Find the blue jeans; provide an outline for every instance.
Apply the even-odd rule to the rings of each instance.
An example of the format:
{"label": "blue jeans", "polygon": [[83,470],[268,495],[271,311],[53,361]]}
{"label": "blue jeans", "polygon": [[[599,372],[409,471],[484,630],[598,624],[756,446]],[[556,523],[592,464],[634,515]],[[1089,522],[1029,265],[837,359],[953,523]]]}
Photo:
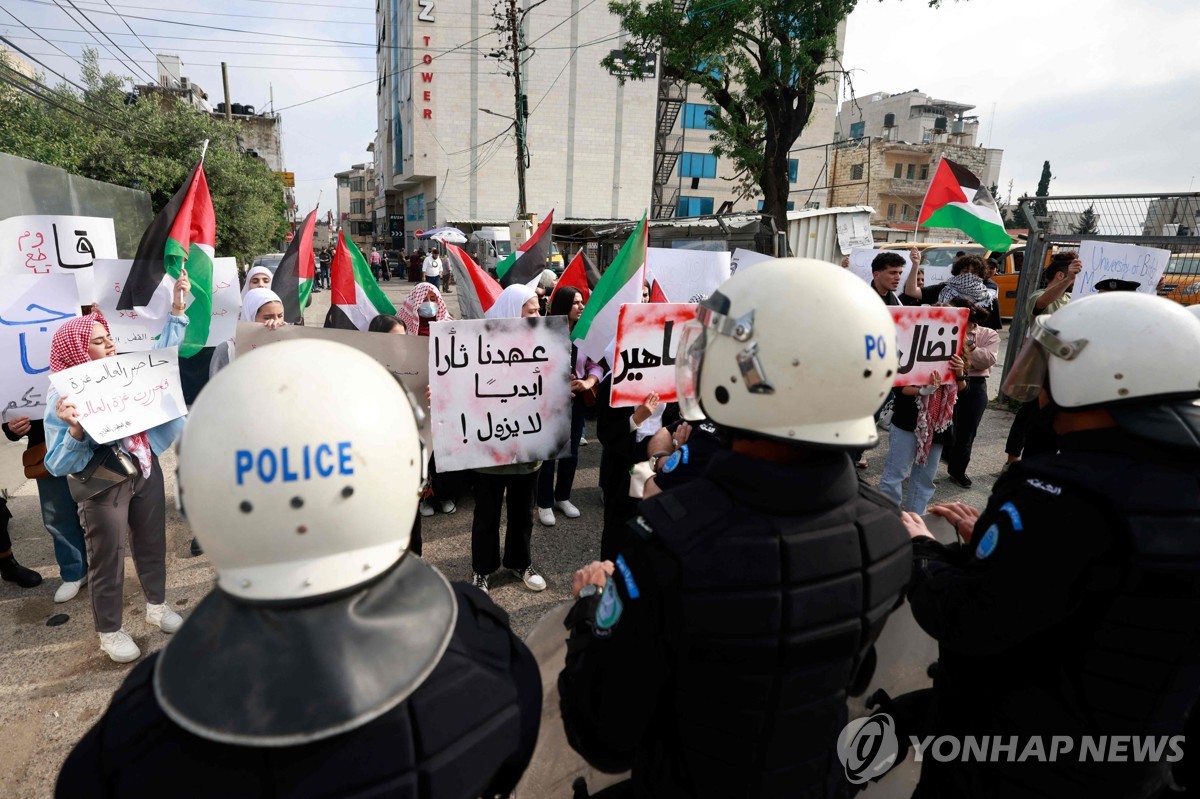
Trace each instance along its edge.
{"label": "blue jeans", "polygon": [[[915,434],[892,425],[890,429],[889,446],[879,490],[904,510],[924,514],[936,487],[934,480],[941,457],[942,445],[936,443],[932,445],[925,464],[916,465],[917,440]],[[909,479],[907,503],[903,501],[903,483],[907,475]]]}
{"label": "blue jeans", "polygon": [[441,285],[441,275],[432,276],[427,274],[424,278],[425,282],[426,282],[432,285],[440,291]]}
{"label": "blue jeans", "polygon": [[[538,475],[537,490],[537,504],[539,508],[546,509],[552,508],[555,501],[569,501],[577,467],[580,445],[585,423],[583,401],[572,398],[571,439],[570,456],[555,460],[544,461]],[[557,469],[557,485],[554,477]]]}
{"label": "blue jeans", "polygon": [[76,504],[71,496],[66,477],[53,477],[36,480],[40,501],[44,526],[51,535],[56,558],[62,579],[67,582],[79,581],[87,571],[87,552],[83,528],[80,523]]}

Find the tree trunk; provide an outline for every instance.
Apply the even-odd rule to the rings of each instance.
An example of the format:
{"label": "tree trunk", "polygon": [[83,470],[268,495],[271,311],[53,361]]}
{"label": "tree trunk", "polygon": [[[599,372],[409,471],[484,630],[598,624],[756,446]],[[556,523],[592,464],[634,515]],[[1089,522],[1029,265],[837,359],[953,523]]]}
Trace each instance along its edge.
{"label": "tree trunk", "polygon": [[759,185],[764,197],[763,212],[773,217],[778,231],[786,232],[788,228],[787,217],[787,203],[790,191],[788,168],[788,153],[790,142],[786,145],[778,136],[774,136],[769,124],[765,143],[763,169],[759,177]]}

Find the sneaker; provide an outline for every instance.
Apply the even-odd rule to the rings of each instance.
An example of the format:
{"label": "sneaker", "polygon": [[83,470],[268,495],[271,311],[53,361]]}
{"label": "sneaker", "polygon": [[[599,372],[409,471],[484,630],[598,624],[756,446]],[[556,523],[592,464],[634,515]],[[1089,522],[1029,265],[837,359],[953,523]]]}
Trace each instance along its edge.
{"label": "sneaker", "polygon": [[99,633],[101,650],[109,656],[112,661],[119,663],[127,663],[138,659],[141,655],[140,649],[128,634],[122,630],[109,633]]}
{"label": "sneaker", "polygon": [[578,518],[581,514],[577,507],[573,505],[570,501],[559,501],[555,503],[555,507],[561,511],[566,517],[571,519]]}
{"label": "sneaker", "polygon": [[869,468],[869,461],[865,458],[860,458],[855,464],[856,468],[861,470]]}
{"label": "sneaker", "polygon": [[969,477],[964,474],[962,475],[948,474],[949,479],[953,482],[964,488],[969,488],[973,485],[973,481]]}
{"label": "sneaker", "polygon": [[452,501],[444,501],[440,503],[441,511],[446,514],[452,514],[456,512],[456,504]]}
{"label": "sneaker", "polygon": [[428,501],[422,500],[419,505],[419,514],[424,517],[429,517],[433,516],[435,512],[433,506]]}
{"label": "sneaker", "polygon": [[86,582],[86,575],[78,581],[64,581],[56,591],[54,597],[54,603],[64,603],[74,598],[79,592],[81,588]]}
{"label": "sneaker", "polygon": [[0,559],[0,576],[4,581],[13,582],[22,588],[30,588],[38,586],[42,581],[41,575],[35,571],[19,564],[12,555]]}
{"label": "sneaker", "polygon": [[487,575],[482,575],[478,573],[473,573],[472,580],[472,585],[486,594],[489,594],[488,579],[489,579]]}
{"label": "sneaker", "polygon": [[190,544],[190,552],[192,556],[199,556],[203,554],[203,548],[195,537],[192,537]]}
{"label": "sneaker", "polygon": [[540,523],[544,526],[551,527],[555,526],[556,521],[553,509],[549,508],[538,508],[538,518]]}
{"label": "sneaker", "polygon": [[580,446],[585,446],[589,443],[586,437],[581,436],[580,442]]}
{"label": "sneaker", "polygon": [[522,570],[511,569],[512,573],[521,579],[529,590],[536,592],[544,591],[547,587],[547,582],[531,565]]}
{"label": "sneaker", "polygon": [[149,624],[158,626],[164,633],[172,633],[178,630],[183,622],[182,617],[171,609],[166,603],[158,604],[148,604],[146,608],[146,619]]}

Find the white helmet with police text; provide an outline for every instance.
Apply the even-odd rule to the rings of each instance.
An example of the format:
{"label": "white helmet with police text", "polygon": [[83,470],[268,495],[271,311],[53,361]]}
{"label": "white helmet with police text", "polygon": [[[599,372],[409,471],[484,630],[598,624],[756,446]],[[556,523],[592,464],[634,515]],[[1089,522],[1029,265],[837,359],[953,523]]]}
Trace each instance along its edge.
{"label": "white helmet with police text", "polygon": [[1110,292],[1076,300],[1051,315],[1043,315],[1031,320],[1026,340],[1005,380],[1003,392],[1014,399],[1025,401],[1035,399],[1042,388],[1046,388],[1056,405],[1066,410],[1200,398],[1200,316],[1165,298],[1135,292]]}
{"label": "white helmet with police text", "polygon": [[218,588],[248,601],[303,599],[337,592],[374,579],[394,565],[406,551],[423,481],[425,458],[419,432],[421,415],[400,383],[374,359],[345,345],[319,340],[299,340],[274,344],[240,355],[207,385],[192,408],[180,446],[179,485],[186,516],[218,574]]}
{"label": "white helmet with police text", "polygon": [[738,272],[699,306],[696,320],[688,323],[679,346],[676,373],[682,415],[689,420],[708,419],[721,425],[784,441],[858,450],[879,443],[874,413],[884,403],[897,371],[896,330],[888,309],[865,282],[845,269],[815,259],[778,259]]}

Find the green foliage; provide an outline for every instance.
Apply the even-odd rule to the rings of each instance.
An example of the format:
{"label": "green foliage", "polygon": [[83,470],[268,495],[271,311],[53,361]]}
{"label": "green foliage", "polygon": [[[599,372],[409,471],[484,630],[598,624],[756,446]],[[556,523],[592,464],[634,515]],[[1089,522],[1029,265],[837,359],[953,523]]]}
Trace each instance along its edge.
{"label": "green foliage", "polygon": [[[1050,183],[1053,178],[1049,161],[1045,161],[1042,170],[1035,197],[1045,197],[1049,196],[1049,189]],[[1037,200],[1035,203],[1035,217],[1044,217],[1047,213],[1047,203],[1043,200]]]}
{"label": "green foliage", "polygon": [[48,93],[61,108],[5,87],[0,90],[0,151],[61,168],[78,175],[149,192],[156,213],[171,200],[199,156],[202,141],[209,140],[205,166],[217,220],[216,255],[237,257],[240,263],[279,248],[287,229],[287,213],[282,184],[262,160],[242,153],[237,143],[238,127],[181,103],[166,103],[157,95],[142,95],[127,103],[126,79],[111,73],[101,74],[94,50],[84,53],[83,91],[62,83]]}
{"label": "green foliage", "polygon": [[1093,205],[1089,205],[1082,213],[1078,223],[1072,228],[1072,232],[1079,235],[1089,235],[1098,233],[1098,216],[1095,214]]}
{"label": "green foliage", "polygon": [[1013,212],[1011,217],[1006,223],[1007,228],[1029,229],[1031,227],[1024,213],[1022,206],[1019,203],[1013,206]]}

